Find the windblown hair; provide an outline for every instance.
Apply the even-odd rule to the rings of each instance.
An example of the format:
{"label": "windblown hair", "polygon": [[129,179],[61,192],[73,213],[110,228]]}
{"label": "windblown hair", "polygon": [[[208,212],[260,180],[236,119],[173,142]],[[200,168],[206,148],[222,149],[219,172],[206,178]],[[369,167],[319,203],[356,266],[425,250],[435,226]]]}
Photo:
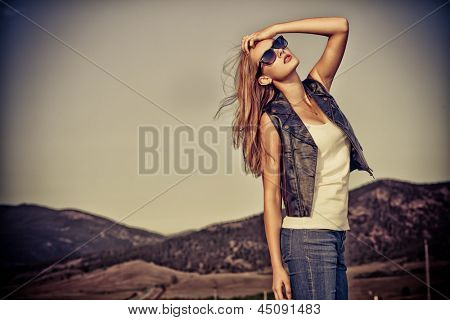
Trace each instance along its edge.
{"label": "windblown hair", "polygon": [[[261,110],[274,96],[277,89],[271,84],[263,86],[258,83],[257,78],[257,67],[251,60],[250,55],[245,53],[241,48],[241,44],[233,46],[233,50],[240,50],[236,54],[227,59],[223,66],[223,73],[227,76],[233,78],[232,94],[221,100],[219,109],[213,117],[216,118],[221,109],[225,107],[233,104],[237,101],[237,105],[232,123],[233,148],[237,149],[242,145],[243,158],[244,162],[244,169],[247,174],[250,172],[257,178],[262,174],[262,157],[264,154],[264,148],[261,142],[259,126],[260,124]],[[226,80],[223,80],[223,88],[225,95]]]}

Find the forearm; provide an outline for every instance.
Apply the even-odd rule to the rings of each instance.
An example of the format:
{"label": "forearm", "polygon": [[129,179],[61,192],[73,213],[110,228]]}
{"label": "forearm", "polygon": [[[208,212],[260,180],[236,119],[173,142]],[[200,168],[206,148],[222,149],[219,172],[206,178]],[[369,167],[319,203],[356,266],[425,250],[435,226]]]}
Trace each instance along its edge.
{"label": "forearm", "polygon": [[316,18],[309,18],[293,21],[276,24],[273,27],[277,34],[284,33],[305,33],[321,35],[326,36],[330,36],[337,33],[348,32],[348,20],[343,17],[318,17]]}
{"label": "forearm", "polygon": [[264,217],[265,231],[267,239],[270,255],[272,267],[274,269],[283,267],[282,264],[280,242],[280,232],[282,220],[281,211],[281,199],[271,201],[266,201],[264,207]]}

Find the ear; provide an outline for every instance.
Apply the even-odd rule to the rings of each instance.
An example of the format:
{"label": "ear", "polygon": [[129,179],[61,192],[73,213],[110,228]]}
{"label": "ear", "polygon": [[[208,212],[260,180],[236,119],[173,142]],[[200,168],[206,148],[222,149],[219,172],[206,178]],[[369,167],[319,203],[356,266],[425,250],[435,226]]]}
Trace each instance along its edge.
{"label": "ear", "polygon": [[272,79],[270,77],[263,75],[258,78],[258,83],[261,85],[268,85],[272,83]]}

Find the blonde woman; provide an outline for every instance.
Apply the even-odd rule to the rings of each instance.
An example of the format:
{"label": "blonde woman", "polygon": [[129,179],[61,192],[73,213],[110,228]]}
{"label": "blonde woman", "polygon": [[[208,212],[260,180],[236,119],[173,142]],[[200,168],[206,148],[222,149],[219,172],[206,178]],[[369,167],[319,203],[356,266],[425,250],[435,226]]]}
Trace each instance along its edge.
{"label": "blonde woman", "polygon": [[[275,299],[348,299],[348,288],[344,255],[346,232],[350,230],[348,222],[348,183],[350,171],[363,170],[375,178],[363,154],[361,146],[348,120],[330,93],[332,82],[344,55],[349,31],[349,23],[344,17],[320,17],[275,24],[243,37],[239,54],[236,60],[238,65],[235,75],[235,93],[222,102],[222,107],[237,101],[238,105],[233,122],[233,141],[235,147],[242,147],[246,171],[262,177],[264,193],[264,223],[273,272],[273,288]],[[300,60],[289,48],[284,33],[308,33],[329,37],[323,53],[305,79],[301,80],[297,72]],[[285,208],[285,217],[282,213],[282,201]]]}

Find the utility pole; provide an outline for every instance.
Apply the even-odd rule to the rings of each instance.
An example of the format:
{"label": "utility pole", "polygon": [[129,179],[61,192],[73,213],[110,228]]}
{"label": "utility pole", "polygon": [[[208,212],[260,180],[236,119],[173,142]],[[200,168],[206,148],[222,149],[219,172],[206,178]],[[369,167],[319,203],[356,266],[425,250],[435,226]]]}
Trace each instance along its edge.
{"label": "utility pole", "polygon": [[213,292],[214,300],[218,300],[218,291],[219,285],[217,281],[215,280],[213,280]]}
{"label": "utility pole", "polygon": [[430,275],[429,264],[428,245],[427,240],[428,239],[424,238],[425,260],[425,266],[426,276],[427,294],[427,299],[430,300],[431,300],[430,283]]}

